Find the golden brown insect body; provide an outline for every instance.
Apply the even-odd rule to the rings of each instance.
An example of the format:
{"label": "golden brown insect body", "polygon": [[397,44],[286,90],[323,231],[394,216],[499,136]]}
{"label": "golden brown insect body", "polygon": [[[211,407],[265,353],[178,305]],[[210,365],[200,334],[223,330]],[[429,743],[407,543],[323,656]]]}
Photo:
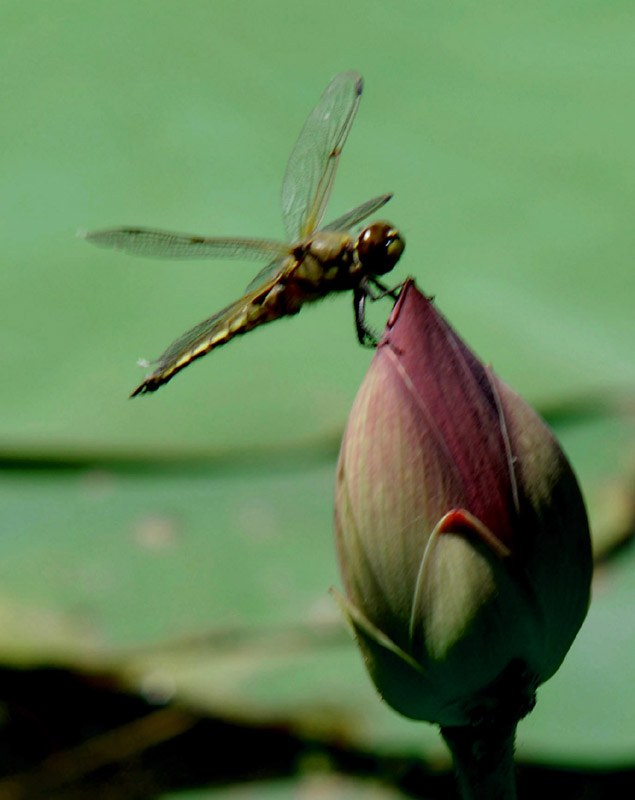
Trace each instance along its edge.
{"label": "golden brown insect body", "polygon": [[[387,223],[377,222],[370,225],[356,238],[341,232],[322,231],[315,234],[307,241],[294,247],[286,258],[274,280],[250,293],[190,331],[191,337],[187,348],[183,347],[183,337],[176,341],[158,360],[158,367],[135,391],[131,396],[156,390],[187,365],[238,335],[249,332],[258,326],[285,316],[297,314],[305,303],[316,301],[335,291],[360,291],[365,297],[364,281],[391,270],[403,251],[405,245],[397,230]],[[183,351],[182,356],[178,357],[177,350]],[[363,327],[358,332],[367,333]]]}
{"label": "golden brown insect body", "polygon": [[305,123],[288,162],[282,186],[282,213],[291,245],[267,239],[203,237],[143,228],[117,228],[83,234],[92,243],[140,255],[173,258],[238,258],[264,260],[266,265],[251,283],[242,297],[181,336],[157,359],[155,368],[131,396],[154,391],[193,361],[238,335],[283,316],[296,314],[305,303],[317,300],[334,291],[353,291],[357,336],[363,344],[374,339],[364,323],[364,306],[367,298],[375,299],[371,284],[386,292],[377,277],[391,270],[403,252],[404,242],[396,229],[384,222],[371,223],[356,237],[352,229],[389,201],[391,194],[378,195],[320,229],[342,149],[354,119],[362,92],[362,77],[354,72],[344,72],[333,79]]}

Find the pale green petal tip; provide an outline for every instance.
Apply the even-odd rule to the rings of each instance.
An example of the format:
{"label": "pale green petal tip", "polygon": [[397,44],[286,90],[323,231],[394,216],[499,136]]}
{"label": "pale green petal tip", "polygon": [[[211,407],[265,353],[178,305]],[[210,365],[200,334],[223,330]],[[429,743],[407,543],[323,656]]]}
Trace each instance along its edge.
{"label": "pale green petal tip", "polygon": [[372,640],[379,646],[391,652],[397,657],[403,660],[416,671],[421,672],[422,668],[415,660],[400,648],[378,628],[353,604],[332,586],[330,592],[336,600],[343,615],[356,637],[362,633],[367,638]]}
{"label": "pale green petal tip", "polygon": [[410,624],[411,639],[418,650],[423,639],[427,654],[436,661],[444,660],[453,646],[466,632],[479,612],[496,592],[495,572],[492,564],[509,555],[509,551],[480,521],[464,510],[450,512],[439,521],[428,542],[420,567],[413,603]]}
{"label": "pale green petal tip", "polygon": [[336,599],[344,616],[354,633],[356,641],[361,650],[365,665],[376,688],[383,700],[404,716],[413,719],[435,722],[442,718],[443,709],[438,703],[442,696],[429,681],[423,667],[394,643],[360,612],[350,601],[332,588],[331,592]]}

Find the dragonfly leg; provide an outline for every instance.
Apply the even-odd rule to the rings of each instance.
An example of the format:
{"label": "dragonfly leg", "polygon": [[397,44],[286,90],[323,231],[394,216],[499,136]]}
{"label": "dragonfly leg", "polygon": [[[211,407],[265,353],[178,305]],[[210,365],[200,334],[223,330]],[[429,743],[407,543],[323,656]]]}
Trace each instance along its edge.
{"label": "dragonfly leg", "polygon": [[[354,306],[357,336],[360,343],[364,346],[372,348],[377,346],[379,339],[375,331],[366,324],[365,319],[365,312],[366,300],[368,297],[372,301],[376,301],[388,296],[396,300],[398,299],[400,292],[405,282],[391,288],[385,286],[375,277],[363,279],[360,284],[354,291]],[[372,287],[371,289],[370,282],[375,287],[380,290],[378,294]]]}
{"label": "dragonfly leg", "polygon": [[375,299],[364,283],[354,290],[354,308],[356,329],[358,340],[362,346],[373,348],[378,344],[378,337],[372,329],[368,327],[365,321],[365,309],[367,296],[372,298],[370,299]]}
{"label": "dragonfly leg", "polygon": [[399,295],[404,284],[403,282],[391,288],[387,287],[376,278],[374,277],[369,279],[374,285],[376,287],[381,290],[381,294],[373,294],[367,286],[367,293],[373,301],[381,299],[387,296],[389,296],[395,300],[398,299]]}

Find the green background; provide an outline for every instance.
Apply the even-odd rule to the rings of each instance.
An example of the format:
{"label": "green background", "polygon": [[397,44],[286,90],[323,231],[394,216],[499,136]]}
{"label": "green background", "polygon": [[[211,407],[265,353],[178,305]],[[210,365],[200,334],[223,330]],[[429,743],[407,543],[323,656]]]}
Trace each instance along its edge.
{"label": "green background", "polygon": [[[387,190],[396,193],[383,214],[401,230],[408,244],[394,280],[413,275],[470,345],[552,422],[580,476],[602,553],[632,533],[634,344],[635,14],[629,2],[496,3],[276,2],[10,2],[0,8],[0,205],[1,479],[0,488],[0,658],[11,664],[59,663],[116,670],[134,690],[154,681],[168,694],[213,714],[318,725],[378,750],[445,754],[434,729],[402,720],[378,703],[326,591],[339,582],[332,544],[332,491],[338,442],[352,401],[372,354],[356,345],[349,296],[337,297],[233,342],[190,367],[156,395],[126,399],[143,375],[135,360],[155,357],[179,334],[237,297],[254,274],[253,264],[151,261],[93,248],[74,233],[119,224],[145,225],[202,234],[282,238],[279,191],[285,164],[304,120],[333,75],[354,68],[366,78],[361,107],[344,152],[327,219]],[[537,709],[519,728],[518,758],[607,767],[634,763],[635,748],[633,609],[635,558],[621,547],[598,568],[592,612],[562,671],[540,691]],[[378,303],[371,315],[380,328],[390,305]],[[243,645],[215,647],[220,632]],[[274,785],[270,796],[290,797],[291,788]],[[326,626],[335,637],[326,647],[317,633]]]}

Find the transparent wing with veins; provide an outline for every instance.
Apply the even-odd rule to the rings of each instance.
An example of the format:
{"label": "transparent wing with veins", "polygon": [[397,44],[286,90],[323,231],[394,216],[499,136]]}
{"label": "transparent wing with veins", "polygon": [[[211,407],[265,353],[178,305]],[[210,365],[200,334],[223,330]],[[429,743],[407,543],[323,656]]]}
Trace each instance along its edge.
{"label": "transparent wing with veins", "polygon": [[350,70],[336,76],[327,87],[320,100],[307,119],[289,159],[282,185],[281,201],[285,230],[290,241],[294,242],[302,240],[319,227],[325,212],[342,149],[353,123],[361,97],[363,84],[361,75]]}
{"label": "transparent wing with veins", "polygon": [[347,212],[322,228],[323,231],[346,231],[356,226],[366,218],[382,207],[392,198],[392,193],[381,195],[376,197]]}
{"label": "transparent wing with veins", "polygon": [[284,243],[263,239],[204,237],[145,228],[115,228],[92,232],[81,232],[80,235],[97,245],[121,250],[134,255],[180,259],[208,259],[213,258],[267,261],[266,267],[257,274],[247,288],[246,292],[252,292],[270,281],[282,267],[290,252],[289,246]]}
{"label": "transparent wing with veins", "polygon": [[181,259],[205,259],[210,258],[264,260],[278,259],[289,253],[288,245],[276,241],[264,239],[205,237],[145,228],[113,228],[94,232],[79,232],[82,237],[97,245],[121,250],[134,255]]}

